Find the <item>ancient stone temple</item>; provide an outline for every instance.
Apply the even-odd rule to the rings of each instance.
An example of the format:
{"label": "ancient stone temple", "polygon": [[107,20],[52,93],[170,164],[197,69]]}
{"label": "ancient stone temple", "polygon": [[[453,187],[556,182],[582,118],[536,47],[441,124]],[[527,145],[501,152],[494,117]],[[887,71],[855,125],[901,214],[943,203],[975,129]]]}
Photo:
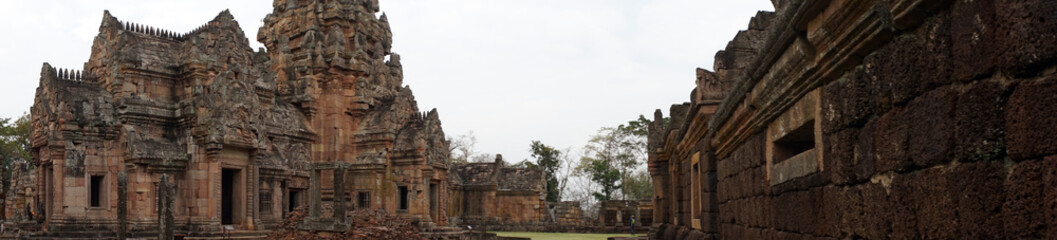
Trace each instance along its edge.
{"label": "ancient stone temple", "polygon": [[451,197],[451,209],[448,214],[459,226],[468,225],[473,226],[477,229],[510,229],[503,226],[511,227],[543,222],[547,220],[546,187],[543,170],[536,168],[512,167],[507,165],[499,154],[496,159],[493,163],[472,163],[454,164],[451,169],[452,192]]}
{"label": "ancient stone temple", "polygon": [[650,171],[654,181],[654,222],[651,237],[655,239],[1057,239],[1057,110],[1057,2],[1040,0],[934,1],[930,0],[806,1],[773,0],[776,12],[761,12],[715,58],[715,72],[698,70],[697,86],[688,103],[672,105],[667,126],[658,110],[648,138]]}
{"label": "ancient stone temple", "polygon": [[[317,201],[340,202],[350,210],[358,208],[382,208],[424,227],[448,224],[448,151],[437,111],[420,112],[410,89],[402,83],[400,56],[390,51],[391,33],[385,16],[376,17],[379,7],[377,0],[320,1],[300,0],[275,0],[273,12],[266,17],[257,37],[268,49],[253,50],[238,23],[227,11],[193,31],[180,33],[120,20],[105,12],[88,61],[78,70],[60,69],[44,63],[33,108],[33,160],[39,192],[32,201],[36,212],[44,216],[43,226],[50,235],[72,236],[80,232],[112,237],[126,225],[133,235],[156,236],[161,212],[171,211],[176,234],[212,236],[228,226],[236,231],[249,232],[272,229],[291,209]],[[159,209],[159,187],[162,174],[169,175],[174,186],[172,209]],[[341,217],[346,213],[336,210],[331,217]]]}

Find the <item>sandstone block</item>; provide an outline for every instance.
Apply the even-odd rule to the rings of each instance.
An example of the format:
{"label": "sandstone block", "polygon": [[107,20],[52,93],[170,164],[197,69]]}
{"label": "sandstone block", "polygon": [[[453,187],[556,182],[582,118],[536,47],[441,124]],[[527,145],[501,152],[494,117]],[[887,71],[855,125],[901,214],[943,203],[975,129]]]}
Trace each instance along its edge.
{"label": "sandstone block", "polygon": [[877,121],[878,122],[873,134],[874,139],[875,169],[878,172],[895,171],[902,171],[909,168],[912,164],[907,153],[909,142],[909,125],[905,118],[904,111],[900,108],[896,108],[881,116]]}
{"label": "sandstone block", "polygon": [[1013,76],[1028,76],[1051,62],[1057,55],[1057,13],[1057,2],[1045,0],[997,0],[994,4],[997,18],[994,31],[997,42],[995,51],[1003,55],[995,63],[1000,64],[1001,70]]}
{"label": "sandstone block", "polygon": [[1016,163],[1010,167],[1008,177],[1004,182],[1006,193],[1001,212],[1001,218],[1006,236],[1024,239],[1034,238],[1039,239],[1045,238],[1045,232],[1039,231],[1047,227],[1047,212],[1045,208],[1045,197],[1046,187],[1055,185],[1044,181],[1044,176],[1047,171],[1051,172],[1055,170],[1052,162],[1036,159]]}
{"label": "sandstone block", "polygon": [[1007,111],[1005,115],[1005,128],[1006,132],[1005,141],[1008,146],[1008,153],[1013,160],[1020,160],[1049,155],[1057,153],[1057,115],[1053,114],[1057,112],[1057,91],[1057,76],[1048,76],[1038,80],[1021,82],[1014,90],[1007,103]]}
{"label": "sandstone block", "polygon": [[905,120],[908,125],[909,148],[908,153],[915,164],[922,167],[927,167],[947,161],[952,147],[954,122],[951,117],[955,105],[956,95],[950,88],[943,87],[925,93],[909,103],[906,109],[906,116]]}
{"label": "sandstone block", "polygon": [[956,128],[954,134],[954,157],[962,161],[991,160],[1004,155],[1005,149],[1005,143],[1003,137],[1005,98],[1006,89],[997,81],[980,81],[972,84],[970,88],[959,95],[954,114]]}
{"label": "sandstone block", "polygon": [[874,96],[871,86],[876,83],[864,71],[862,66],[848,72],[841,78],[828,84],[822,88],[821,97],[823,111],[822,122],[822,131],[825,133],[832,133],[851,126],[858,126],[864,123],[867,118],[873,114],[873,110],[871,102]]}
{"label": "sandstone block", "polygon": [[968,81],[991,73],[997,64],[999,44],[996,40],[995,33],[996,28],[995,1],[991,0],[979,0],[975,1],[956,1],[950,8],[950,22],[949,26],[951,39],[952,78],[956,81]]}

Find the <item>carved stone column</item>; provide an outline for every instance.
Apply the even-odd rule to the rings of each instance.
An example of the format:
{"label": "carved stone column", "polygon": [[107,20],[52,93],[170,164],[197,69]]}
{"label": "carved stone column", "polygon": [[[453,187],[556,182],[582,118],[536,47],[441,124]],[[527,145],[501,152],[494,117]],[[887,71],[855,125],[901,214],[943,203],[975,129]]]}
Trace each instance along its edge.
{"label": "carved stone column", "polygon": [[174,202],[175,188],[174,183],[171,182],[168,175],[163,173],[160,178],[158,191],[159,205],[159,239],[173,239],[174,233]]}
{"label": "carved stone column", "polygon": [[310,191],[309,214],[310,218],[318,219],[321,215],[321,187],[320,170],[316,169],[312,169],[310,177]]}
{"label": "carved stone column", "polygon": [[120,171],[117,176],[118,185],[117,190],[118,200],[118,228],[117,232],[119,240],[125,240],[127,237],[127,233],[128,229],[127,225],[128,215],[127,217],[128,209],[128,205],[127,188],[128,184],[127,179],[128,179],[126,171]]}
{"label": "carved stone column", "polygon": [[346,190],[344,186],[344,181],[345,169],[340,167],[333,170],[334,187],[333,202],[334,218],[339,222],[345,222],[346,218],[345,194]]}

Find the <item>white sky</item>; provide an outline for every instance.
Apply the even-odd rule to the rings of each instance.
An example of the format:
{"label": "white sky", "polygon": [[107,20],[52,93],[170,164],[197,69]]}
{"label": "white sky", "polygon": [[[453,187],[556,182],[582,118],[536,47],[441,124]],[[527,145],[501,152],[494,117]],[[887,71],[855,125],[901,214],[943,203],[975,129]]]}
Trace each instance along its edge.
{"label": "white sky", "polygon": [[[651,117],[655,108],[666,111],[671,104],[687,101],[694,83],[696,67],[711,69],[713,57],[738,31],[746,28],[749,20],[759,10],[774,10],[769,0],[380,0],[382,10],[388,14],[394,36],[393,51],[402,56],[406,84],[413,89],[421,111],[438,108],[446,135],[455,136],[472,130],[477,137],[478,152],[501,153],[509,163],[530,158],[529,145],[533,139],[561,148],[580,148],[598,128],[626,123],[641,114]],[[42,63],[48,62],[57,67],[79,69],[88,58],[105,8],[119,19],[179,32],[186,32],[210,20],[225,9],[230,9],[243,28],[255,49],[261,46],[255,39],[263,17],[271,11],[271,1],[227,0],[64,0],[60,1],[0,0],[0,74],[0,117],[16,117],[28,111],[33,102]]]}

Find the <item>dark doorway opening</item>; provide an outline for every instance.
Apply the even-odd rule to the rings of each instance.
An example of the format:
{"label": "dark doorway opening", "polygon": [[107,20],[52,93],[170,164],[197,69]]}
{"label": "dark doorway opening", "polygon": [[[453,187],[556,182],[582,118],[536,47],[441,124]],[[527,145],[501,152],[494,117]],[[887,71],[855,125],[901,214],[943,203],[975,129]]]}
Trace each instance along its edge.
{"label": "dark doorway opening", "polygon": [[221,199],[221,223],[224,225],[230,225],[234,224],[235,192],[236,177],[238,173],[238,170],[232,169],[222,169],[222,183],[221,190],[222,194]]}
{"label": "dark doorway opening", "polygon": [[437,221],[439,220],[439,213],[438,209],[439,201],[439,191],[437,183],[432,183],[429,185],[430,207],[430,216],[432,220]]}
{"label": "dark doorway opening", "polygon": [[300,190],[290,190],[289,193],[289,198],[288,202],[289,204],[288,209],[289,212],[293,212],[296,208],[300,206],[301,204],[300,198],[301,192]]}
{"label": "dark doorway opening", "polygon": [[399,186],[398,188],[399,200],[400,198],[399,205],[399,210],[407,210],[409,207],[409,201],[408,197],[409,191],[407,186]]}

